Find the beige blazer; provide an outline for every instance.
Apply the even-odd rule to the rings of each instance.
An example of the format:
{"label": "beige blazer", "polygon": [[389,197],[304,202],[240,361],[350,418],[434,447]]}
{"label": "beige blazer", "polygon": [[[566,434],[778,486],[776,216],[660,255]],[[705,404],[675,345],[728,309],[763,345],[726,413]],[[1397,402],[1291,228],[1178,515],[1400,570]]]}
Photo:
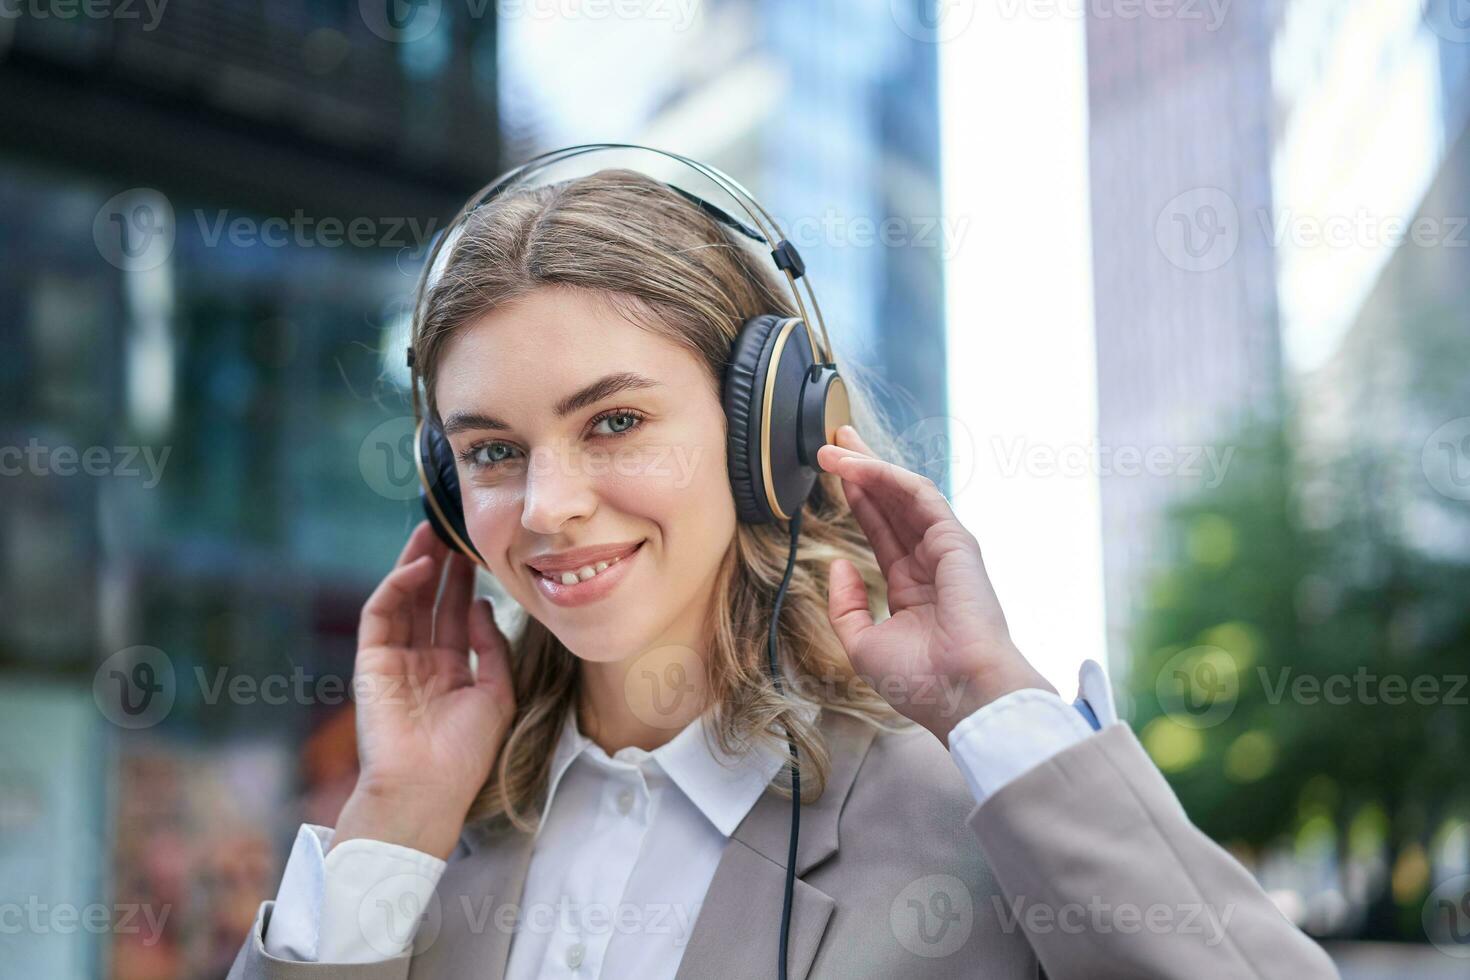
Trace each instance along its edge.
{"label": "beige blazer", "polygon": [[[802,809],[789,945],[789,978],[1052,978],[1056,980],[1154,977],[1314,979],[1339,976],[1324,952],[1282,916],[1244,867],[1195,828],[1127,725],[1115,724],[1015,779],[977,807],[947,749],[925,730],[886,734],[844,715],[823,711],[820,723],[833,755],[830,780],[822,798]],[[477,980],[504,977],[514,918],[531,854],[531,837],[504,825],[468,824],[438,886],[437,928],[421,928],[414,949],[392,960],[362,965],[299,963],[272,958],[262,941],[274,903],[266,900],[229,974],[230,980]],[[677,980],[775,978],[791,802],[767,791],[729,839],[682,956]]]}

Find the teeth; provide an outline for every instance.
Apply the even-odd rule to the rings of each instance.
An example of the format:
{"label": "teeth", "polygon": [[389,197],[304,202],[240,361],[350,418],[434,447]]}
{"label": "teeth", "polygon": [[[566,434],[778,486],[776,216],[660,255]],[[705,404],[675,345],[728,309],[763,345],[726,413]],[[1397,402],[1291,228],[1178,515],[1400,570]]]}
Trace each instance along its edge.
{"label": "teeth", "polygon": [[609,561],[600,561],[593,565],[584,566],[574,571],[569,570],[556,574],[547,574],[546,577],[567,586],[575,585],[582,581],[586,581],[603,571],[611,565],[620,562],[622,555]]}

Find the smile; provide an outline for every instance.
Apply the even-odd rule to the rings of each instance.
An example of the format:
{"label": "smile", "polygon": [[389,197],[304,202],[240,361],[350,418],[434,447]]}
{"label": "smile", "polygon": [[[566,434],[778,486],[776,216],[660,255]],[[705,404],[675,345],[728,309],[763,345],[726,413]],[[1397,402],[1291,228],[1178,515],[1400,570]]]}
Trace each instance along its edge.
{"label": "smile", "polygon": [[538,591],[550,601],[560,606],[576,606],[596,601],[611,593],[630,572],[630,567],[641,553],[644,542],[640,542],[633,550],[625,555],[584,565],[576,569],[546,573],[534,568],[530,569]]}

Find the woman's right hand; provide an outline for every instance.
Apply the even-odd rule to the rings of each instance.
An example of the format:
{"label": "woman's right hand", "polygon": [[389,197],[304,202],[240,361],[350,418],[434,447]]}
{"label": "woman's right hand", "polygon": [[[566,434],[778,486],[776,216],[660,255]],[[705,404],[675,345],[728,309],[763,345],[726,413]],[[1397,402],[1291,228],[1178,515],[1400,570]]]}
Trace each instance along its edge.
{"label": "woman's right hand", "polygon": [[[466,813],[490,772],[516,711],[506,638],[495,623],[488,599],[473,599],[474,564],[458,552],[450,552],[425,520],[415,528],[396,564],[365,603],[360,619],[354,681],[359,767],[358,782],[338,820],[332,846],[352,838],[384,840],[447,859],[459,837]],[[436,617],[435,598],[445,557],[451,563]],[[471,673],[467,650],[477,654],[478,670]]]}

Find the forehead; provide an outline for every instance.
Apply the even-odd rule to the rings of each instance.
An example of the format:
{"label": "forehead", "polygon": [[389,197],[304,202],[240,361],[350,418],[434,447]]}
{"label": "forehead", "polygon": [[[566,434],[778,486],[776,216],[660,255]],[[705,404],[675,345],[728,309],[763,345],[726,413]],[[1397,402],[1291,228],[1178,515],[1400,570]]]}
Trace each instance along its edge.
{"label": "forehead", "polygon": [[488,410],[494,405],[508,411],[513,405],[549,412],[553,403],[581,386],[613,372],[634,371],[673,386],[700,382],[706,372],[691,350],[630,321],[609,304],[584,291],[564,289],[539,289],[482,317],[457,331],[441,354],[436,381],[436,402],[441,418],[456,410]]}

